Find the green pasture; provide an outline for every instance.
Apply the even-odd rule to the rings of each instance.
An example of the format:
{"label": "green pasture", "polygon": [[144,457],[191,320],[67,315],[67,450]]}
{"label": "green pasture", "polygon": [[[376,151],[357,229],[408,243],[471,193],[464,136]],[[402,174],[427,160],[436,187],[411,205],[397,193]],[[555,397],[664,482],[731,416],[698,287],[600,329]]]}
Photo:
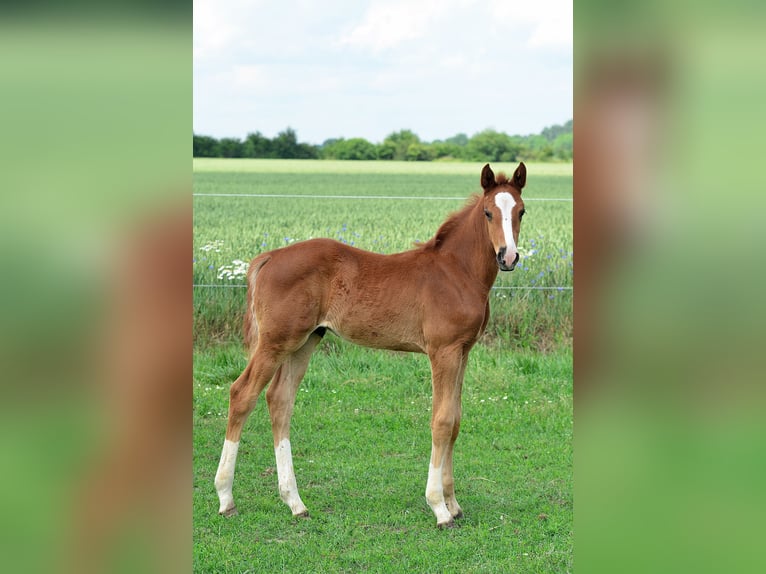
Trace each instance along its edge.
{"label": "green pasture", "polygon": [[[295,520],[278,496],[272,438],[265,401],[259,401],[243,432],[233,490],[240,514],[229,519],[218,516],[213,480],[225,432],[229,385],[246,365],[240,334],[245,295],[240,267],[260,252],[311,237],[330,237],[385,254],[410,248],[414,242],[427,240],[450,212],[460,208],[469,194],[479,191],[480,164],[195,159],[193,191],[197,194],[257,194],[301,197],[240,197],[195,195],[194,204],[194,398],[194,570],[198,572],[565,572],[572,571],[572,421],[571,290],[494,290],[491,295],[492,318],[487,332],[470,356],[463,392],[463,422],[455,453],[456,492],[466,516],[453,531],[438,531],[424,495],[430,449],[430,370],[425,356],[359,348],[328,334],[316,352],[297,396],[291,436],[298,486],[312,517]],[[497,287],[572,287],[572,205],[570,201],[537,201],[533,198],[572,198],[572,165],[528,164],[527,211],[520,238],[521,262],[515,271],[498,275]],[[424,197],[457,199],[326,199],[319,195]],[[516,165],[493,165],[495,171],[512,172]]]}
{"label": "green pasture", "polygon": [[439,531],[424,496],[430,450],[430,370],[425,356],[372,351],[330,338],[316,354],[297,396],[291,436],[297,482],[311,518],[295,519],[279,498],[270,423],[265,400],[260,400],[246,425],[239,452],[233,492],[240,514],[228,519],[217,515],[218,502],[213,483],[225,431],[229,384],[246,365],[241,347],[229,345],[195,355],[194,404],[194,572],[418,572],[567,572],[572,570],[572,384],[571,353],[509,353],[478,344],[469,359],[463,394],[463,422],[455,453],[456,494],[465,514],[457,530]]}

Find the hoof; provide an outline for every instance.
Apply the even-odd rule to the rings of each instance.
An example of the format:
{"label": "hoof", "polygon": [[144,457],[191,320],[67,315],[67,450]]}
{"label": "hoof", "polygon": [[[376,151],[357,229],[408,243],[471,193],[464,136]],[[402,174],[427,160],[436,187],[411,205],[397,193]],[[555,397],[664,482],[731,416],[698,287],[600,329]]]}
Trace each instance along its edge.
{"label": "hoof", "polygon": [[219,515],[225,516],[226,517],[230,517],[238,515],[238,512],[236,506],[233,506],[221,511],[219,511]]}
{"label": "hoof", "polygon": [[461,509],[457,514],[453,516],[454,521],[455,520],[458,520],[464,518],[464,514]]}
{"label": "hoof", "polygon": [[453,518],[448,521],[448,522],[437,524],[437,528],[441,530],[448,529],[456,528],[458,526],[455,522],[454,518]]}
{"label": "hoof", "polygon": [[305,510],[301,512],[293,515],[296,518],[309,518],[310,515],[309,514],[308,510]]}

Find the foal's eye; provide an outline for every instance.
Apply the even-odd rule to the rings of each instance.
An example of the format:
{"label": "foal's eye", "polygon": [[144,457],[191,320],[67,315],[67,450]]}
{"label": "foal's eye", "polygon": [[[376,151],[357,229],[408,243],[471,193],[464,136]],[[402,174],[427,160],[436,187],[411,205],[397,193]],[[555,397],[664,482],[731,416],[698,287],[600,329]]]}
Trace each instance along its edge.
{"label": "foal's eye", "polygon": [[490,221],[492,220],[492,214],[489,210],[485,209],[484,212],[485,215],[489,222]]}

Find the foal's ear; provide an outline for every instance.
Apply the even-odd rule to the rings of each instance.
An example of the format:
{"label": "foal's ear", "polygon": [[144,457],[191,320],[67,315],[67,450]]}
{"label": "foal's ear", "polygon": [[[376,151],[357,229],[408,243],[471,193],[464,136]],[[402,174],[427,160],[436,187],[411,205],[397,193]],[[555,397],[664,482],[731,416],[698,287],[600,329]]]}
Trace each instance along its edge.
{"label": "foal's ear", "polygon": [[489,164],[486,164],[483,169],[481,175],[481,185],[484,190],[488,191],[496,185],[495,175],[491,168]]}
{"label": "foal's ear", "polygon": [[522,190],[525,185],[526,181],[526,167],[524,163],[520,162],[518,166],[513,175],[512,182],[514,186],[520,191]]}

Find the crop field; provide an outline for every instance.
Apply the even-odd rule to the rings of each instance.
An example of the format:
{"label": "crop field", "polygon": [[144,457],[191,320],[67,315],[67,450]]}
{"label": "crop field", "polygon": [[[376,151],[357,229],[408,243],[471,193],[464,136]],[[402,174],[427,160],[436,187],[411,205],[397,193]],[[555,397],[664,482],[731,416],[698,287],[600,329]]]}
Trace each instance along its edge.
{"label": "crop field", "polygon": [[[572,164],[527,164],[526,214],[520,236],[520,263],[512,273],[500,273],[490,300],[492,315],[487,332],[471,353],[463,390],[463,422],[455,450],[456,493],[466,515],[456,530],[439,531],[424,498],[430,448],[430,369],[425,356],[363,349],[328,334],[315,352],[296,401],[291,438],[298,487],[312,517],[296,520],[279,498],[270,425],[265,400],[259,400],[244,429],[233,490],[240,514],[228,519],[218,516],[214,477],[225,432],[229,385],[247,364],[241,341],[241,317],[245,302],[244,269],[251,258],[261,252],[312,237],[329,237],[384,254],[407,249],[430,238],[448,214],[460,208],[471,193],[479,191],[480,164],[196,159],[194,165],[194,563],[195,572],[508,572],[566,572],[572,570],[572,290]],[[492,165],[495,172],[512,172],[516,165]]]}
{"label": "crop field", "polygon": [[[471,193],[479,191],[480,165],[460,163],[371,162],[195,159],[194,194],[231,194],[226,196],[196,195],[194,202],[194,285],[226,285],[230,287],[195,287],[194,326],[195,344],[239,340],[245,289],[231,286],[243,285],[247,263],[259,253],[312,237],[331,237],[368,250],[387,253],[411,249],[415,242],[428,240],[448,214],[460,208]],[[527,212],[519,239],[520,263],[513,272],[499,274],[491,299],[492,318],[485,337],[500,340],[508,347],[544,350],[570,345],[573,265],[572,240],[572,164],[530,164],[524,196]],[[516,165],[494,165],[494,170],[512,172]],[[236,197],[236,195],[287,196],[292,197]],[[403,199],[371,199],[373,195]]]}

